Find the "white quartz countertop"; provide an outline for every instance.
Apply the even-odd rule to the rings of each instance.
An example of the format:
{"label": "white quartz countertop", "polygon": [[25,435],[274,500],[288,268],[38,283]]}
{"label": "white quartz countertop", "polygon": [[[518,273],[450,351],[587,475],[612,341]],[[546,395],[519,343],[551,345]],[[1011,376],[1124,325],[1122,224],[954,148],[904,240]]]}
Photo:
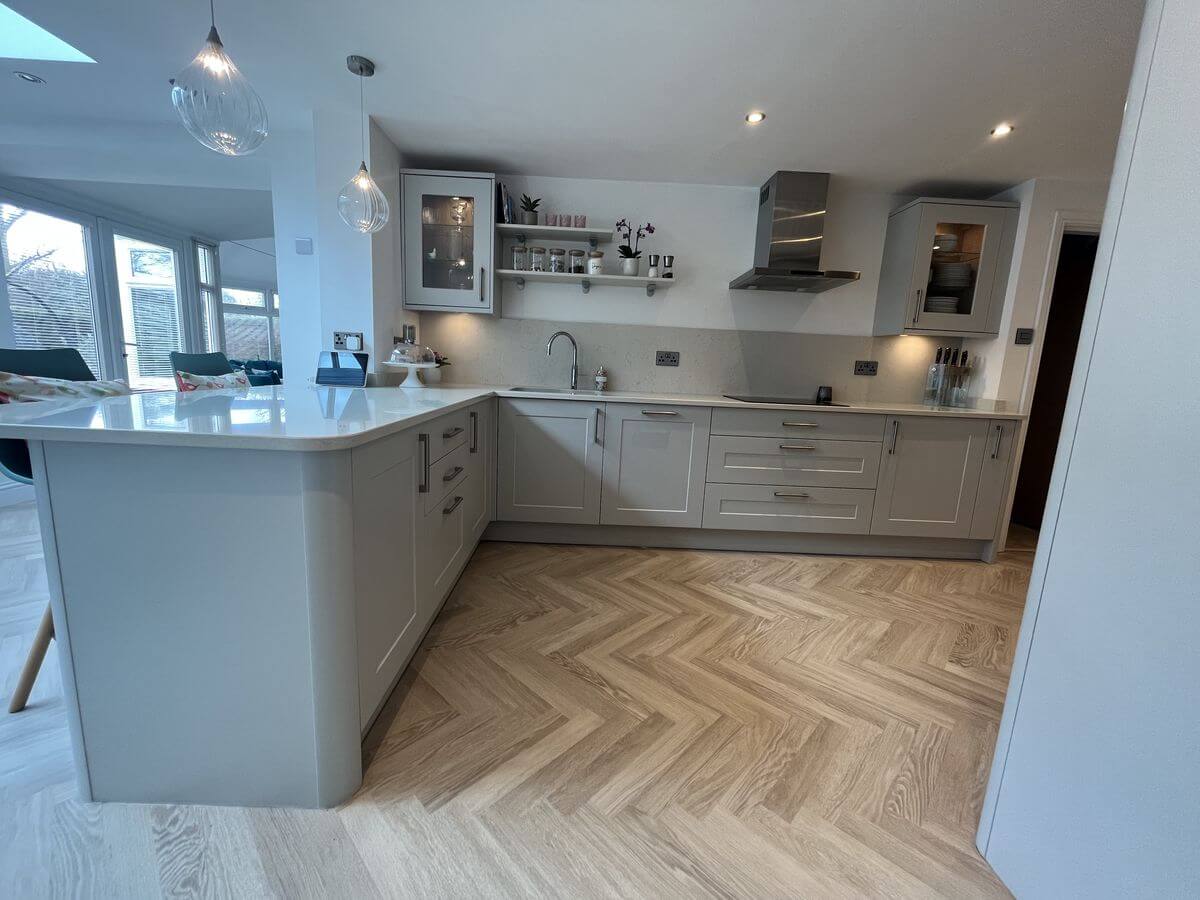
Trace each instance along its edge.
{"label": "white quartz countertop", "polygon": [[[338,388],[299,384],[234,391],[152,392],[98,399],[56,400],[0,405],[0,438],[276,450],[312,451],[346,449],[410,428],[443,414],[494,396],[521,398],[770,409],[814,409],[811,405],[750,404],[718,396],[637,392],[563,392],[551,389],[514,391],[511,387],[482,386]],[[847,407],[821,406],[821,412],[899,414],[1020,419],[1021,415],[989,405],[985,408],[932,408],[912,403],[857,403]]]}

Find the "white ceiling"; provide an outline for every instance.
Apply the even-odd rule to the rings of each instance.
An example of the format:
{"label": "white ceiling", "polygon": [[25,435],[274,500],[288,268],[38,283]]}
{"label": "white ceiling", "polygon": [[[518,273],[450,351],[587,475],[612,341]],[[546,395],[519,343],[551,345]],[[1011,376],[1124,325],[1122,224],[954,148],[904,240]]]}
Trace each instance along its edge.
{"label": "white ceiling", "polygon": [[[275,131],[299,127],[313,107],[356,108],[358,87],[343,65],[348,52],[374,58],[379,74],[367,84],[367,106],[411,162],[563,176],[757,185],[777,168],[821,170],[890,190],[969,184],[986,190],[1034,177],[1107,178],[1142,10],[1139,0],[749,0],[719,3],[689,0],[497,3],[490,0],[258,0],[252,4],[217,0],[217,23],[227,49],[265,99]],[[207,29],[207,4],[199,0],[125,0],[117,5],[83,0],[5,0],[10,6],[96,59],[98,64],[38,63],[4,66],[37,71],[49,84],[29,87],[6,75],[0,79],[0,170],[58,166],[43,176],[84,178],[68,151],[98,140],[117,166],[123,139],[133,160],[149,142],[156,149],[137,164],[160,179],[163,165],[203,168],[206,183],[226,172],[231,184],[267,186],[261,160],[197,160],[190,139],[174,122],[166,83],[198,50]],[[1001,119],[1014,122],[1018,130],[1003,142],[988,139],[988,130]],[[767,110],[768,122],[752,130],[741,119],[753,107]]]}

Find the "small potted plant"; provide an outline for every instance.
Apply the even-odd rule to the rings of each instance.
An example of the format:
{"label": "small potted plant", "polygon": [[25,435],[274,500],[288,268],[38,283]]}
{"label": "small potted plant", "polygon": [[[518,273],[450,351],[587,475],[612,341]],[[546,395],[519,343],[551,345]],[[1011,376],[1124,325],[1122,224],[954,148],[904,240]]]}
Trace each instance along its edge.
{"label": "small potted plant", "polygon": [[527,194],[523,194],[521,200],[521,216],[522,220],[521,224],[530,225],[538,225],[538,216],[537,209],[542,199],[533,199]]}
{"label": "small potted plant", "polygon": [[637,276],[639,271],[641,251],[639,245],[642,238],[655,232],[654,226],[649,222],[634,231],[633,226],[623,217],[615,225],[616,230],[620,233],[623,243],[617,248],[621,261],[621,270],[623,275],[632,276]]}

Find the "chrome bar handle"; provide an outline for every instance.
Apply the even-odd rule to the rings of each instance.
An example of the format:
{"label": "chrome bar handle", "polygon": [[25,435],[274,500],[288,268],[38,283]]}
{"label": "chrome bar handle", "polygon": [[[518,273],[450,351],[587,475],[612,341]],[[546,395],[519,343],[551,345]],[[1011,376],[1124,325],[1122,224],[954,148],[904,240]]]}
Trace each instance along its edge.
{"label": "chrome bar handle", "polygon": [[680,414],[676,411],[666,410],[646,410],[645,409],[641,410],[641,415],[652,416],[677,416]]}
{"label": "chrome bar handle", "polygon": [[991,454],[991,459],[997,459],[1002,441],[1003,433],[1003,429],[1002,425],[998,424],[996,426],[996,441],[995,446]]}
{"label": "chrome bar handle", "polygon": [[817,449],[814,445],[812,445],[779,444],[779,449],[784,450],[813,451]]}
{"label": "chrome bar handle", "polygon": [[597,406],[594,410],[594,443],[603,446],[603,442],[601,439],[600,423],[601,413],[601,407]]}
{"label": "chrome bar handle", "polygon": [[443,432],[442,437],[445,440],[452,439],[463,432],[464,428],[460,426],[456,426]]}
{"label": "chrome bar handle", "polygon": [[469,453],[473,454],[478,453],[479,448],[478,441],[478,413],[472,410],[469,414],[471,426],[471,441]]}
{"label": "chrome bar handle", "polygon": [[916,303],[914,311],[913,322],[914,327],[917,324],[919,317],[921,307],[922,295],[922,289],[918,288],[916,294]]}
{"label": "chrome bar handle", "polygon": [[811,497],[811,495],[807,493],[799,492],[775,491],[773,496],[781,498],[790,498],[807,499]]}
{"label": "chrome bar handle", "polygon": [[900,419],[893,419],[893,425],[892,438],[889,449],[889,455],[893,455],[895,454],[900,426]]}
{"label": "chrome bar handle", "polygon": [[418,493],[428,493],[430,488],[429,484],[431,459],[430,461],[430,446],[428,434],[418,434],[418,439],[422,454],[422,478],[418,488]]}
{"label": "chrome bar handle", "polygon": [[443,515],[449,515],[453,513],[463,501],[463,496],[456,496],[450,506],[443,509],[442,511]]}
{"label": "chrome bar handle", "polygon": [[464,466],[456,466],[445,474],[442,477],[443,482],[450,482],[456,479],[464,470]]}
{"label": "chrome bar handle", "polygon": [[780,424],[785,427],[819,427],[818,423],[808,422],[792,422],[784,421]]}
{"label": "chrome bar handle", "polygon": [[479,298],[481,303],[486,303],[484,291],[485,267],[480,266]]}

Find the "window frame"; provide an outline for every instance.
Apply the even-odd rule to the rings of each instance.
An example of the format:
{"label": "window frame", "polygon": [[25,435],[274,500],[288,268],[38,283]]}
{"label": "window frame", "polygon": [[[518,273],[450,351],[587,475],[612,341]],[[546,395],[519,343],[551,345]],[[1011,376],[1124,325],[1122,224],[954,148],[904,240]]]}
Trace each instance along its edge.
{"label": "window frame", "polygon": [[[227,350],[225,343],[224,320],[225,307],[231,307],[238,315],[247,314],[267,318],[269,351],[273,360],[281,358],[279,329],[280,311],[278,307],[273,305],[273,296],[278,294],[278,288],[273,284],[245,281],[223,282],[221,286],[222,326],[222,348]],[[224,289],[241,290],[261,294],[264,299],[264,306],[244,306],[236,304],[226,304],[223,295]]]}

